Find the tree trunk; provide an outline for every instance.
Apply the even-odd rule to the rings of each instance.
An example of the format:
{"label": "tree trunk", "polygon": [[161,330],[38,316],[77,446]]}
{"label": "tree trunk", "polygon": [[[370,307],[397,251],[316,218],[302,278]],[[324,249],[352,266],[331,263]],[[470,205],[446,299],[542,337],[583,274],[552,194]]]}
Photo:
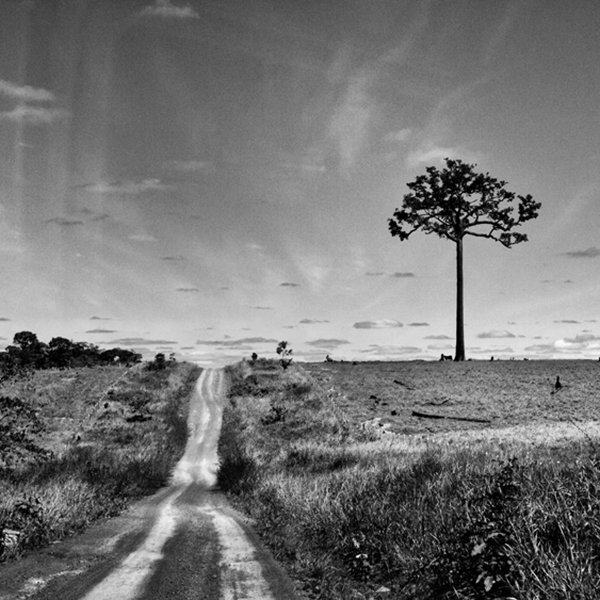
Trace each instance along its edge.
{"label": "tree trunk", "polygon": [[456,242],[457,291],[456,300],[456,340],[455,361],[465,361],[464,331],[464,309],[463,290],[464,286],[463,271],[463,237],[459,236]]}

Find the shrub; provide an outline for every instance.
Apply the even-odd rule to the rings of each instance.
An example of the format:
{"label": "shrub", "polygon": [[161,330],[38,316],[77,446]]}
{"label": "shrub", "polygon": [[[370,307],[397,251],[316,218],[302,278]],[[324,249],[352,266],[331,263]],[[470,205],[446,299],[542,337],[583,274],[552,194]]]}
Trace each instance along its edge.
{"label": "shrub", "polygon": [[153,361],[149,361],[146,367],[147,370],[152,371],[158,371],[163,370],[167,368],[167,362],[164,353],[157,353]]}
{"label": "shrub", "polygon": [[44,426],[37,413],[29,403],[17,398],[2,396],[0,400],[0,472],[20,467],[34,460],[45,459],[49,457],[49,453],[38,445],[35,440],[35,436],[43,430]]}
{"label": "shrub", "polygon": [[280,357],[280,363],[284,371],[291,365],[293,359],[291,356],[293,350],[288,347],[288,341],[281,341],[277,347],[276,352]]}

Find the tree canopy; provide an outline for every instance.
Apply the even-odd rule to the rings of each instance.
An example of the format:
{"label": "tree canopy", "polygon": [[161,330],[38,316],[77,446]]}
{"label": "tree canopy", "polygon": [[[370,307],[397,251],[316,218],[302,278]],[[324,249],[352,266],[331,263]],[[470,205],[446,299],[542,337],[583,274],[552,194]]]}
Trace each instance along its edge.
{"label": "tree canopy", "polygon": [[[446,168],[439,170],[435,166],[426,167],[426,175],[421,175],[407,185],[411,193],[404,195],[402,208],[395,211],[393,217],[388,221],[391,234],[405,240],[418,230],[426,234],[433,233],[456,242],[466,235],[491,239],[509,247],[528,240],[527,234],[511,231],[516,227],[529,220],[537,217],[541,203],[535,202],[531,196],[519,196],[505,189],[506,182],[495,179],[487,173],[477,173],[474,165],[465,163],[458,159],[445,159]],[[519,202],[515,212],[514,201],[516,197]]]}
{"label": "tree canopy", "polygon": [[[37,334],[28,331],[23,331],[15,334],[11,345],[7,346],[4,352],[0,352],[0,365],[1,377],[10,376],[22,370],[32,369],[90,367],[98,365],[121,364],[133,364],[141,361],[141,355],[130,350],[119,348],[101,350],[93,344],[85,342],[75,342],[62,337],[53,337],[48,344],[38,340]],[[119,361],[114,361],[117,356]]]}

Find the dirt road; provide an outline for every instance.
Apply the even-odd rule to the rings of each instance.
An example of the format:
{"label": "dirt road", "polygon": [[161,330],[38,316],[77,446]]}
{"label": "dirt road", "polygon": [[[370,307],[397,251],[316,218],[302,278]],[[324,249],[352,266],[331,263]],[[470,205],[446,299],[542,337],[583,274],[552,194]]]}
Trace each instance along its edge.
{"label": "dirt road", "polygon": [[191,401],[189,421],[190,435],[185,452],[174,471],[171,485],[152,497],[138,503],[124,514],[67,541],[57,544],[0,571],[0,600],[32,598],[39,600],[117,600],[150,599],[273,600],[293,600],[295,596],[292,585],[268,553],[260,547],[255,536],[242,517],[233,510],[222,495],[210,489],[215,483],[218,464],[217,449],[224,396],[224,375],[221,369],[207,369],[202,372]]}

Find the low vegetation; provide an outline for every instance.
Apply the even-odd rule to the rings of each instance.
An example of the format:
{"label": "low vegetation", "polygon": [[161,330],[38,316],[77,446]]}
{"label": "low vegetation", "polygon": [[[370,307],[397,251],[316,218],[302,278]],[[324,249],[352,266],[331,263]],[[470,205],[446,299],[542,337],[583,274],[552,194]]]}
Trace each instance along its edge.
{"label": "low vegetation", "polygon": [[199,368],[191,364],[160,360],[129,367],[118,366],[87,368],[34,370],[5,380],[0,388],[0,563],[85,528],[97,519],[117,514],[132,501],[165,485],[173,467],[183,453],[187,439],[187,417],[188,399],[199,373]]}
{"label": "low vegetation", "polygon": [[[389,433],[379,426],[366,426],[339,407],[349,399],[332,387],[325,389],[297,363],[284,370],[274,361],[270,368],[263,364],[258,370],[245,361],[229,368],[230,400],[224,414],[220,446],[221,466],[218,483],[254,521],[261,536],[305,590],[306,597],[333,600],[384,597],[399,599],[596,599],[600,573],[600,450],[596,435],[582,423],[574,423],[572,438],[515,435],[489,427],[472,435],[464,430],[433,435]],[[358,364],[354,381],[362,381],[364,377]],[[451,390],[458,404],[458,387]],[[466,398],[473,390],[469,387],[462,391]],[[437,380],[443,387],[442,373]]]}
{"label": "low vegetation", "polygon": [[119,348],[101,349],[93,344],[86,342],[77,342],[61,337],[54,337],[47,343],[40,341],[35,333],[28,331],[21,331],[14,335],[12,344],[8,345],[4,351],[0,352],[0,380],[5,380],[16,375],[22,375],[33,370],[56,368],[66,368],[87,367],[119,364],[128,366],[141,362],[143,356],[130,350]]}

